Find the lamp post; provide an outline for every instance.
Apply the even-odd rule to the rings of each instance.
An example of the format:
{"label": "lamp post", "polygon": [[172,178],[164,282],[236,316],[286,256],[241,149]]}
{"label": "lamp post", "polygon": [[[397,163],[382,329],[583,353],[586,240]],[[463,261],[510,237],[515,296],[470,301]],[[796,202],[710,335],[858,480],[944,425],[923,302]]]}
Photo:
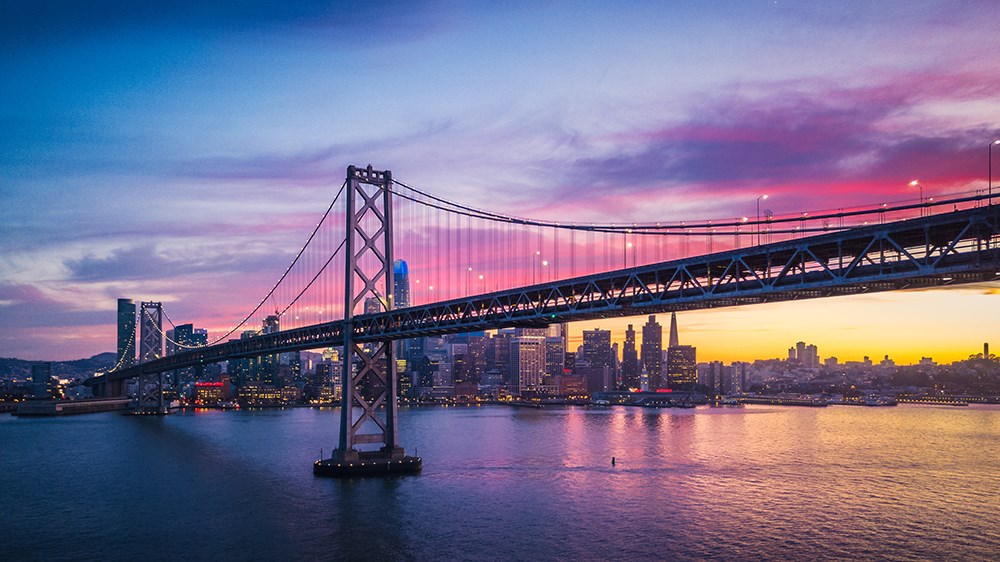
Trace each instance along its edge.
{"label": "lamp post", "polygon": [[988,184],[989,204],[992,205],[992,146],[1000,144],[1000,138],[989,143],[988,148]]}
{"label": "lamp post", "polygon": [[756,197],[756,221],[757,241],[757,245],[760,245],[760,201],[768,199],[768,194],[764,194]]}
{"label": "lamp post", "polygon": [[920,207],[920,217],[924,216],[924,210],[923,208],[924,200],[922,192],[922,186],[918,180],[913,180],[908,184],[912,187],[919,187]]}

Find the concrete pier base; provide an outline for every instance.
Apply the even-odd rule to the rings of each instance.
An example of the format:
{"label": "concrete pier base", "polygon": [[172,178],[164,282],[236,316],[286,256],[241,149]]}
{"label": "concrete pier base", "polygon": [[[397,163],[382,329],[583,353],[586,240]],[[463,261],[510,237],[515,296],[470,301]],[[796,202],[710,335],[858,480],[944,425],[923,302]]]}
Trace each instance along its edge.
{"label": "concrete pier base", "polygon": [[162,416],[171,414],[174,410],[168,406],[161,407],[150,407],[134,408],[127,412],[131,415],[156,416]]}
{"label": "concrete pier base", "polygon": [[313,467],[315,476],[326,476],[340,478],[383,476],[420,473],[422,466],[422,461],[421,457],[407,456],[401,447],[388,452],[384,451],[374,451],[368,452],[335,450],[331,458],[315,461]]}

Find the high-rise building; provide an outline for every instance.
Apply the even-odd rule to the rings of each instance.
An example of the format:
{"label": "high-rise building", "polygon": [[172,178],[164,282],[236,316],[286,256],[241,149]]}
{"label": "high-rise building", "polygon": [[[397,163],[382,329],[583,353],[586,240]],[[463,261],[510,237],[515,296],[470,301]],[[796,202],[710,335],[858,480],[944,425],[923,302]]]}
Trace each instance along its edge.
{"label": "high-rise building", "polygon": [[660,378],[663,370],[662,365],[662,326],[657,323],[654,315],[649,315],[647,323],[643,326],[642,333],[642,340],[640,352],[640,360],[649,377],[649,387],[654,389],[660,386]]}
{"label": "high-rise building", "polygon": [[810,368],[815,368],[819,367],[820,360],[819,359],[818,349],[816,345],[807,345],[805,350],[806,356],[806,366]]}
{"label": "high-rise building", "polygon": [[696,355],[696,349],[692,346],[680,345],[677,326],[676,313],[671,313],[670,344],[667,350],[666,381],[669,388],[678,389],[687,389],[698,383]]}
{"label": "high-rise building", "polygon": [[671,320],[669,338],[669,343],[668,347],[674,347],[680,345],[679,342],[678,330],[676,316],[676,312],[671,312]]}
{"label": "high-rise building", "polygon": [[625,339],[623,343],[623,347],[621,367],[621,383],[624,388],[628,389],[639,388],[640,384],[639,378],[640,372],[638,357],[636,346],[636,334],[632,324],[629,324],[625,333]]}
{"label": "high-rise building", "polygon": [[598,365],[612,367],[614,363],[612,356],[611,336],[611,332],[607,330],[596,329],[592,330],[584,330],[583,335],[582,358],[592,366]]}
{"label": "high-rise building", "polygon": [[40,362],[31,365],[31,388],[33,397],[39,399],[46,399],[51,397],[51,390],[52,366],[52,362]]}
{"label": "high-rise building", "polygon": [[545,348],[546,358],[545,375],[552,377],[562,375],[565,367],[565,344],[562,336],[550,336],[545,338]]}
{"label": "high-rise building", "polygon": [[514,336],[510,341],[511,383],[509,387],[511,394],[520,395],[527,391],[533,391],[538,390],[542,383],[545,372],[546,360],[545,337],[534,335]]}
{"label": "high-rise building", "polygon": [[789,348],[788,357],[789,363],[806,368],[817,368],[820,364],[820,360],[817,346],[813,345],[808,345],[804,342],[799,341],[794,348]]}
{"label": "high-rise building", "polygon": [[591,393],[612,390],[614,386],[614,361],[611,343],[611,331],[596,329],[594,330],[584,330],[583,335],[584,342],[577,353],[575,372],[586,376],[588,391]]}
{"label": "high-rise building", "polygon": [[667,353],[667,383],[670,388],[679,389],[687,389],[688,385],[697,384],[697,376],[696,348],[692,346],[684,345],[679,345],[668,348]]}
{"label": "high-rise building", "polygon": [[[202,347],[208,344],[208,333],[206,329],[196,328],[191,324],[183,324],[166,331],[166,355],[170,356],[185,351],[194,347]],[[171,373],[171,382],[175,388],[183,381],[199,380],[203,379],[203,366],[197,366],[176,370]]]}
{"label": "high-rise building", "polygon": [[471,376],[469,365],[469,358],[468,343],[461,343],[453,342],[449,344],[448,355],[451,365],[452,385],[463,383],[470,382]]}
{"label": "high-rise building", "polygon": [[135,365],[136,351],[136,306],[131,299],[120,298],[117,302],[117,350],[116,365],[123,367],[130,367]]}
{"label": "high-rise building", "polygon": [[513,330],[506,329],[502,329],[489,340],[486,349],[486,371],[494,371],[499,374],[503,384],[509,384],[510,380],[510,341],[514,336]]}
{"label": "high-rise building", "polygon": [[[260,363],[260,357],[249,358],[231,359],[227,361],[227,372],[230,376],[233,383],[237,386],[242,386],[249,382],[265,382],[269,384],[274,380],[262,380],[259,367]],[[241,334],[240,340],[244,340],[259,336],[258,332],[254,330],[244,330]]]}
{"label": "high-rise building", "polygon": [[[398,340],[393,343],[394,358],[397,362],[397,396],[404,396],[408,393],[411,386],[411,376],[410,372],[412,368],[410,364],[412,360],[412,340]],[[407,261],[398,259],[393,261],[393,275],[391,309],[399,309],[411,307],[411,295]]]}
{"label": "high-rise building", "polygon": [[470,374],[470,381],[479,384],[482,380],[483,375],[486,370],[486,356],[489,338],[486,334],[482,333],[468,335],[468,366]]}
{"label": "high-rise building", "polygon": [[407,308],[411,306],[411,296],[407,262],[403,260],[398,259],[393,262],[393,309]]}

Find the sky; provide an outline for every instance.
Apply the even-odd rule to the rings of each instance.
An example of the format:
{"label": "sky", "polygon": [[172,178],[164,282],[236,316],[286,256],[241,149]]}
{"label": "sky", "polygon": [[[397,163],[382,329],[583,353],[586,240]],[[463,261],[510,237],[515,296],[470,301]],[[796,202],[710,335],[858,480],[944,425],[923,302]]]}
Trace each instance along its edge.
{"label": "sky", "polygon": [[[506,213],[547,219],[616,222],[698,219],[749,214],[758,193],[768,193],[775,213],[913,199],[909,181],[918,177],[929,196],[983,189],[987,184],[988,142],[1000,136],[1000,71],[995,44],[1000,5],[995,2],[899,1],[792,2],[743,0],[688,3],[529,2],[479,3],[424,2],[125,2],[0,1],[0,276],[0,356],[52,360],[84,357],[115,349],[115,300],[120,297],[169,302],[170,314],[217,332],[228,329],[266,293],[341,184],[347,164],[370,164],[437,195]],[[980,351],[985,340],[1000,345],[1000,284],[929,291],[899,292],[686,313],[681,316],[681,342],[699,346],[699,361],[780,357],[800,339],[844,360],[889,355],[905,364],[926,355],[949,362]],[[574,326],[622,330],[635,319]]]}

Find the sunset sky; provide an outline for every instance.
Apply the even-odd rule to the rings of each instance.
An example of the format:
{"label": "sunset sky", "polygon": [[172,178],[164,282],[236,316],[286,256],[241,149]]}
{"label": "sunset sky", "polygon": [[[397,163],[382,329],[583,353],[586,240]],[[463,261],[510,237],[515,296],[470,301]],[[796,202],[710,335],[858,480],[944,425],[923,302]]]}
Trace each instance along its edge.
{"label": "sunset sky", "polygon": [[[684,3],[504,2],[492,7],[444,2],[125,2],[38,2],[0,3],[0,356],[61,361],[115,350],[115,298],[165,301],[173,318],[224,332],[252,308],[282,272],[353,163],[392,170],[395,178],[453,200],[512,214],[548,219],[613,222],[686,220],[747,215],[762,192],[776,213],[914,199],[909,181],[919,177],[929,197],[986,188],[988,143],[1000,136],[1000,51],[996,48],[1000,3],[988,1],[808,2],[742,0]],[[948,362],[981,351],[983,341],[1000,345],[1000,283],[685,313],[681,317],[681,341],[699,346],[699,361],[780,357],[800,339],[844,360],[888,355],[905,364],[926,356]],[[219,302],[220,289],[237,284],[244,302]],[[574,325],[620,330],[639,319]],[[995,176],[1000,181],[1000,150],[994,150]]]}

